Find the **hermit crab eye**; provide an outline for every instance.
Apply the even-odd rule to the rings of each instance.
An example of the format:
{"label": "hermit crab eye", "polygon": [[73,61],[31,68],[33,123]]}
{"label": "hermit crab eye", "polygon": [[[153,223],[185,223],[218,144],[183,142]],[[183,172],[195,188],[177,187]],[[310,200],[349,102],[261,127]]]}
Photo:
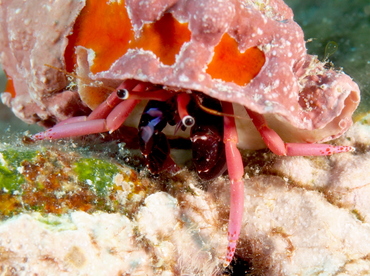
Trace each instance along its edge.
{"label": "hermit crab eye", "polygon": [[191,127],[195,124],[195,120],[192,116],[188,115],[182,118],[182,124],[186,127]]}
{"label": "hermit crab eye", "polygon": [[129,95],[129,93],[127,89],[118,89],[116,93],[118,98],[124,100],[128,99]]}

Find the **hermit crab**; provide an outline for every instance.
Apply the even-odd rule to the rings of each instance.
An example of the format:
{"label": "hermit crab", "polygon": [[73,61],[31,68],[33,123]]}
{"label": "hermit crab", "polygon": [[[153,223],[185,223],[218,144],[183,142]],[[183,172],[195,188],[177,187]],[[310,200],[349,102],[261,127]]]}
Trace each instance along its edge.
{"label": "hermit crab", "polygon": [[[243,178],[244,170],[239,148],[254,149],[265,146],[278,155],[327,155],[354,150],[353,148],[320,143],[339,137],[352,125],[351,117],[360,100],[359,88],[350,77],[307,54],[302,29],[294,22],[291,9],[281,0],[194,1],[184,0],[69,1],[61,6],[60,1],[39,1],[37,5],[15,0],[4,2],[0,21],[2,26],[0,43],[1,61],[13,85],[2,96],[3,102],[10,106],[19,117],[29,122],[37,122],[46,126],[57,124],[46,131],[34,135],[34,139],[55,139],[104,132],[113,132],[125,124],[135,125],[139,131],[140,147],[150,171],[155,174],[164,170],[176,171],[177,167],[170,155],[170,149],[165,133],[168,125],[172,126],[171,135],[184,135],[191,140],[195,167],[201,179],[213,179],[227,170],[230,180],[230,210],[227,251],[225,261],[226,267],[233,258],[241,228],[244,199]],[[64,72],[75,71],[77,85],[68,87]],[[16,18],[21,10],[35,11],[39,16]],[[30,35],[42,38],[42,42],[30,39]],[[145,107],[137,112],[136,108],[144,102]],[[21,71],[11,64],[22,64]],[[47,52],[40,44],[48,45]],[[19,47],[20,40],[26,47]]]}

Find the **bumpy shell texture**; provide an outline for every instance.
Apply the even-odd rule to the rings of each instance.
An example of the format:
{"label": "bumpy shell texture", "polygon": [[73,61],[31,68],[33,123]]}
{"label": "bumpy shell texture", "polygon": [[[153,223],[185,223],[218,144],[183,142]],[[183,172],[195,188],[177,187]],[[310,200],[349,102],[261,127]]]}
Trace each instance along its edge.
{"label": "bumpy shell texture", "polygon": [[[122,80],[132,78],[181,90],[197,90],[220,100],[233,102],[265,115],[270,125],[279,132],[290,131],[290,140],[307,142],[326,141],[339,136],[349,128],[352,123],[351,117],[360,100],[359,87],[344,73],[328,67],[315,56],[307,55],[303,31],[293,20],[292,10],[281,0],[198,1],[180,0],[149,1],[145,0],[109,1],[98,5],[88,0],[84,9],[84,1],[70,1],[59,8],[57,1],[41,1],[28,7],[15,1],[5,1],[1,10],[1,61],[8,75],[12,78],[16,92],[15,98],[5,93],[2,98],[5,103],[12,107],[16,114],[25,121],[44,121],[53,118],[57,121],[70,115],[73,104],[66,104],[73,98],[75,102],[76,93],[62,88],[65,81],[57,81],[62,73],[41,66],[46,63],[71,70],[77,64],[77,73],[84,78],[117,85]],[[79,85],[78,93],[87,106],[93,108],[102,101],[96,94],[107,95],[84,85]],[[41,16],[36,13],[46,5],[53,11]],[[17,4],[22,11],[28,10],[17,18],[14,9]],[[38,30],[43,36],[21,35]],[[100,25],[103,19],[108,23],[105,31]],[[23,47],[17,48],[13,46],[21,43]],[[54,92],[59,84],[60,93]],[[99,18],[99,25],[93,23]]]}
{"label": "bumpy shell texture", "polygon": [[45,66],[47,64],[62,68],[65,66],[63,55],[68,42],[67,36],[71,32],[75,20],[84,5],[82,1],[69,0],[65,1],[39,1],[5,0],[0,3],[0,62],[12,82],[15,92],[2,94],[2,101],[9,106],[18,117],[29,123],[41,122],[47,125],[49,121],[64,119],[74,114],[73,110],[79,108],[81,104],[78,95],[74,92],[62,89],[67,85],[65,74]]}

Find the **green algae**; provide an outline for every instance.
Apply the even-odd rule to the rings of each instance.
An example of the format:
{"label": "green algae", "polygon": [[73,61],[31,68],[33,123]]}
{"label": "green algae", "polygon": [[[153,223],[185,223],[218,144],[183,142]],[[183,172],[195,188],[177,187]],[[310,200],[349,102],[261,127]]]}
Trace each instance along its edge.
{"label": "green algae", "polygon": [[19,170],[22,166],[21,163],[26,160],[31,160],[36,157],[39,151],[29,150],[20,151],[16,149],[8,149],[6,150],[0,150],[0,159],[1,163],[0,168],[0,190],[5,192],[14,193],[15,191],[20,192],[22,188],[21,187],[24,182],[25,184],[25,179]]}
{"label": "green algae", "polygon": [[36,212],[32,213],[32,215],[33,219],[34,218],[38,221],[44,224],[46,228],[52,229],[54,231],[76,230],[77,228],[76,224],[72,222],[71,216],[66,216],[50,214],[44,214]]}
{"label": "green algae", "polygon": [[77,173],[79,181],[83,182],[92,187],[95,192],[100,196],[106,196],[113,185],[113,179],[116,174],[120,172],[117,166],[107,161],[95,158],[82,158],[74,164],[74,171]]}
{"label": "green algae", "polygon": [[[38,212],[44,215],[49,214],[60,215],[75,211],[81,211],[92,213],[96,211],[115,212],[131,212],[139,202],[129,200],[130,194],[135,194],[139,197],[146,195],[146,185],[143,185],[137,174],[133,169],[119,164],[104,156],[100,157],[88,155],[75,148],[64,145],[62,150],[60,144],[56,147],[52,145],[31,145],[16,145],[12,146],[8,143],[0,144],[0,219],[6,219],[23,212]],[[122,199],[126,196],[127,200]]]}
{"label": "green algae", "polygon": [[337,51],[339,46],[337,42],[334,41],[330,41],[326,44],[325,48],[324,57],[324,61],[327,60],[329,60],[330,56],[334,55],[336,51]]}

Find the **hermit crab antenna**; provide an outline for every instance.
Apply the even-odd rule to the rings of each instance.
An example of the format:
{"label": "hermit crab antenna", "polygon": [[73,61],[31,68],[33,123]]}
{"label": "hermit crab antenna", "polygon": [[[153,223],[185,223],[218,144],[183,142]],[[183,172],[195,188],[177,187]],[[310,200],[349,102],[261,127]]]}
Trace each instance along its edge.
{"label": "hermit crab antenna", "polygon": [[199,97],[195,97],[197,105],[204,111],[210,114],[216,115],[217,116],[221,116],[226,117],[224,116],[231,117],[239,119],[249,119],[248,117],[244,117],[232,114],[230,114],[223,112],[218,111],[207,107],[203,105]]}
{"label": "hermit crab antenna", "polygon": [[78,79],[86,83],[84,85],[88,86],[99,87],[112,91],[116,90],[115,89],[109,86],[107,86],[102,83],[98,81],[94,81],[88,78],[82,77],[76,74],[71,72],[67,72],[66,70],[59,68],[56,67],[48,64],[44,64],[44,66],[54,69],[60,72],[61,72],[67,76],[69,76],[75,79]]}

